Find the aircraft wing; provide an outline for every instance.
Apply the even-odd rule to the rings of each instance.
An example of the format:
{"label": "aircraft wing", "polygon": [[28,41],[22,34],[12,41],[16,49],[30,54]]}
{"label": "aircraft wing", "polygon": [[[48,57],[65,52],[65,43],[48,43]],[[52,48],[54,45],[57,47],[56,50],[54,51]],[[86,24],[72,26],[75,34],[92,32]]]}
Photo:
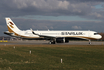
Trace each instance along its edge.
{"label": "aircraft wing", "polygon": [[37,35],[41,37],[52,38],[57,38],[55,36],[51,36],[45,35]]}
{"label": "aircraft wing", "polygon": [[50,38],[56,38],[56,36],[44,35],[40,35],[36,33],[31,29],[32,33],[35,35],[37,35],[41,37]]}

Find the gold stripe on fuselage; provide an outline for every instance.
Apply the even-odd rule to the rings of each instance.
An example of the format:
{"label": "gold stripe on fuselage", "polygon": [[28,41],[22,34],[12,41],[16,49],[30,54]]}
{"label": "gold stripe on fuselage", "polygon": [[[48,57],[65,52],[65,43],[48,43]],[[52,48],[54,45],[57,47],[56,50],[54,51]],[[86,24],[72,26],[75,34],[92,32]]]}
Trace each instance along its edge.
{"label": "gold stripe on fuselage", "polygon": [[[25,38],[45,38],[43,37],[29,37],[21,35],[20,35],[16,33],[8,26],[7,26],[10,33],[14,33],[17,37],[18,36]],[[90,39],[94,40],[95,38],[88,37],[80,36],[65,36],[68,37],[78,38],[85,39]]]}

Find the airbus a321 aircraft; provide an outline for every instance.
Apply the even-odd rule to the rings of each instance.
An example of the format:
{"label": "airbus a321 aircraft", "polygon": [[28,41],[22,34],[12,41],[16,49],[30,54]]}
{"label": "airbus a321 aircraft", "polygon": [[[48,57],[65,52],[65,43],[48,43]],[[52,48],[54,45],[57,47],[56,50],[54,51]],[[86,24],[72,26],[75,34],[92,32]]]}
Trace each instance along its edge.
{"label": "airbus a321 aircraft", "polygon": [[82,39],[89,40],[89,44],[91,44],[90,40],[95,39],[99,39],[103,37],[96,32],[94,31],[63,31],[65,30],[59,31],[49,31],[51,30],[43,31],[37,31],[39,30],[33,31],[32,29],[24,31],[25,30],[20,30],[14,23],[10,18],[5,18],[6,20],[6,22],[8,29],[9,30],[3,33],[14,37],[18,37],[23,39],[34,40],[49,40],[50,45],[51,44],[60,43],[68,43],[70,39],[71,40],[74,39],[72,40],[76,39],[74,40],[78,39]]}

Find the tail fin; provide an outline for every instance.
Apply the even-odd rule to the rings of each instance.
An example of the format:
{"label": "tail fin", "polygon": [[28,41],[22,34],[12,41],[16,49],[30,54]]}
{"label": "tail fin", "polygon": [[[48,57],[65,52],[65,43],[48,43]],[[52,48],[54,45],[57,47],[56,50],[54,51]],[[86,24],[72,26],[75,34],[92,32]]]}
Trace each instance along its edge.
{"label": "tail fin", "polygon": [[14,33],[20,31],[20,30],[14,23],[10,18],[4,18],[6,19],[6,23],[8,28],[8,30],[10,33]]}

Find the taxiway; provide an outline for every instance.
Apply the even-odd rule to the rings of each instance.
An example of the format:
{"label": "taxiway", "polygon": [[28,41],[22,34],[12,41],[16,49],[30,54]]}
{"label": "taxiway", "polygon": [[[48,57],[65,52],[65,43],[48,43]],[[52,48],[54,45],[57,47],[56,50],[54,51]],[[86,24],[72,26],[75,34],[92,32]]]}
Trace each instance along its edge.
{"label": "taxiway", "polygon": [[[33,41],[27,40],[23,41],[19,40],[17,41],[12,41],[4,42],[0,42],[0,45],[5,45],[3,44],[10,45],[30,45],[41,44],[45,45],[43,44],[49,44],[49,41],[43,41],[45,40],[39,41],[41,40],[37,41],[39,40],[31,40]],[[89,41],[69,41],[69,43],[57,43],[57,45],[64,45],[62,44],[67,45],[89,45]],[[91,45],[104,45],[104,42],[102,41],[91,41]]]}

